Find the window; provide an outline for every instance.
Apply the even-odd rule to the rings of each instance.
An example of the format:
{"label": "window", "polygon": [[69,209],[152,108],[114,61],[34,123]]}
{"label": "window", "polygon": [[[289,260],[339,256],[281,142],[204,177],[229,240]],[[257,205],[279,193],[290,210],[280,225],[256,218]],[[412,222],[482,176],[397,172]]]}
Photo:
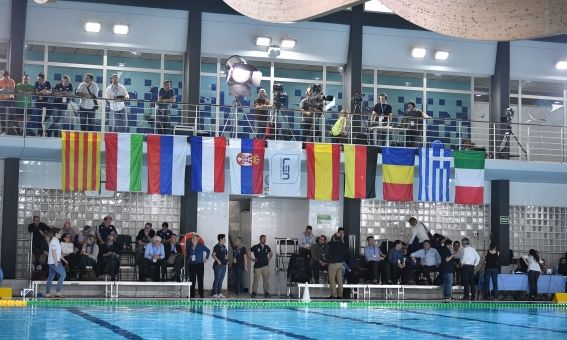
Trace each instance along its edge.
{"label": "window", "polygon": [[107,63],[109,66],[120,67],[136,68],[155,69],[161,69],[161,57],[159,54],[149,53],[122,51],[108,51],[108,59]]}
{"label": "window", "polygon": [[471,78],[469,77],[451,75],[433,74],[427,74],[427,88],[433,88],[454,90],[471,91]]}
{"label": "window", "polygon": [[384,71],[378,70],[378,77],[377,81],[379,85],[389,85],[409,87],[423,87],[423,74],[417,73],[404,72],[390,71]]}
{"label": "window", "polygon": [[309,65],[293,64],[275,63],[275,77],[287,78],[300,79],[307,80],[313,82],[322,82],[323,74],[323,67],[318,65]]}
{"label": "window", "polygon": [[93,49],[75,48],[64,47],[54,46],[49,46],[48,51],[48,58],[49,62],[67,63],[74,64],[102,65],[104,56],[104,50]]}
{"label": "window", "polygon": [[26,44],[25,46],[24,59],[30,61],[44,61],[44,53],[45,47],[44,45],[40,45]]}
{"label": "window", "polygon": [[183,69],[183,62],[184,58],[183,55],[165,55],[164,58],[164,69],[168,70],[177,71],[182,71]]}

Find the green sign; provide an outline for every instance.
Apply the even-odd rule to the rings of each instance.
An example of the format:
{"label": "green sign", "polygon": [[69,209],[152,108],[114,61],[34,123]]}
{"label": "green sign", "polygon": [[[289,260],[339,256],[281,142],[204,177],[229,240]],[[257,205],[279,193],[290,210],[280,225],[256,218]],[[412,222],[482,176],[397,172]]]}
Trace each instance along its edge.
{"label": "green sign", "polygon": [[501,224],[509,224],[509,216],[501,216],[499,217],[500,223]]}

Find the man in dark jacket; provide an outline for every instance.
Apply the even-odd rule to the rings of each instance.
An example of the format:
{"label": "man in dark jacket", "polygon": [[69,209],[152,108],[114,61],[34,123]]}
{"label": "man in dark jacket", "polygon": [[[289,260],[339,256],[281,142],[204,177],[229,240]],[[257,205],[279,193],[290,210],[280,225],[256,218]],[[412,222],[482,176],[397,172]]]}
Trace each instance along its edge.
{"label": "man in dark jacket", "polygon": [[[343,228],[339,228],[336,234],[332,236],[331,240],[328,244],[328,252],[327,257],[329,280],[331,291],[331,298],[342,298],[343,290],[343,265],[348,259],[348,246],[344,240],[345,233]],[[336,284],[338,284],[338,289],[337,291]]]}
{"label": "man in dark jacket", "polygon": [[177,282],[181,282],[181,269],[183,265],[183,258],[181,246],[178,242],[178,238],[176,234],[170,234],[169,242],[164,245],[165,257],[167,266],[173,266],[175,271],[175,279]]}
{"label": "man in dark jacket", "polygon": [[41,270],[39,267],[40,265],[40,258],[43,253],[47,260],[48,245],[45,239],[45,233],[51,229],[47,225],[40,221],[40,216],[33,216],[32,223],[28,225],[28,232],[33,233],[32,246],[32,251],[34,258],[34,269]]}

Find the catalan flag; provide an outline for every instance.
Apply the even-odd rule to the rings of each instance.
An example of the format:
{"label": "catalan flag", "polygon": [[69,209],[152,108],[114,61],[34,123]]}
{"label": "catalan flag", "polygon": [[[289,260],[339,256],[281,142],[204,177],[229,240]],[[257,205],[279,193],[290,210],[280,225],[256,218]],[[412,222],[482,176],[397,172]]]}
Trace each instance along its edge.
{"label": "catalan flag", "polygon": [[307,183],[308,181],[307,196],[308,199],[323,200],[339,200],[339,194],[340,157],[340,145],[336,144],[320,144],[306,143],[307,171]]}
{"label": "catalan flag", "polygon": [[382,157],[383,165],[382,169],[383,175],[383,198],[387,201],[413,201],[413,182],[414,174],[415,148],[382,147]]}
{"label": "catalan flag", "polygon": [[100,188],[100,171],[101,163],[100,159],[101,147],[101,137],[99,133],[95,132],[83,132],[63,131],[61,139],[62,145],[62,164],[61,179],[62,190],[67,191],[98,191]]}
{"label": "catalan flag", "polygon": [[345,188],[345,197],[352,198],[373,198],[376,196],[375,191],[375,182],[377,163],[378,147],[360,145],[344,144]]}

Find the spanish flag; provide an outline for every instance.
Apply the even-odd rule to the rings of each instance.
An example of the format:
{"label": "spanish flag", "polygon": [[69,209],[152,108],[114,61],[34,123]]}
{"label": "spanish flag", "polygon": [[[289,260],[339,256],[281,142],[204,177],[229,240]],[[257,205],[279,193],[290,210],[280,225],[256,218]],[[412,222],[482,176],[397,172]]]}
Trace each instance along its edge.
{"label": "spanish flag", "polygon": [[307,183],[308,181],[307,196],[308,199],[323,200],[339,200],[339,194],[340,157],[340,145],[336,144],[320,144],[306,143],[307,171]]}
{"label": "spanish flag", "polygon": [[415,152],[415,148],[382,147],[382,157],[383,165],[382,169],[383,175],[383,198],[387,201],[413,201],[413,182],[414,174]]}
{"label": "spanish flag", "polygon": [[358,198],[363,199],[375,197],[375,183],[377,163],[378,147],[360,145],[344,144],[345,188],[345,197],[352,198]]}
{"label": "spanish flag", "polygon": [[62,190],[67,191],[98,191],[100,187],[100,171],[101,163],[100,159],[101,149],[101,137],[99,133],[93,132],[85,132],[63,131],[61,139],[62,145],[62,169],[61,174]]}

